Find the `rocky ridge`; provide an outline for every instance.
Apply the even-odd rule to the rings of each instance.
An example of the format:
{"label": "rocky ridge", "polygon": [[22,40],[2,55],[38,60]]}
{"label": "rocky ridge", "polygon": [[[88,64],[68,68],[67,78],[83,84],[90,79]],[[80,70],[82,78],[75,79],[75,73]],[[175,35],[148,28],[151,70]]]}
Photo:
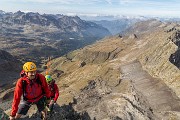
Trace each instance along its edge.
{"label": "rocky ridge", "polygon": [[[56,80],[60,88],[61,96],[58,101],[59,105],[67,104],[74,99],[77,101],[73,104],[73,108],[80,113],[86,112],[90,118],[99,120],[104,119],[119,119],[128,120],[132,119],[137,120],[157,120],[161,119],[168,120],[173,119],[177,120],[180,119],[180,109],[178,79],[179,73],[179,69],[169,61],[171,54],[177,51],[177,46],[173,41],[174,37],[172,37],[178,30],[178,25],[172,24],[158,24],[158,28],[153,31],[148,31],[140,34],[136,34],[138,38],[134,38],[127,36],[120,37],[118,36],[110,37],[79,50],[70,53],[65,56],[52,61],[51,69],[51,73]],[[171,29],[175,27],[177,29]]]}

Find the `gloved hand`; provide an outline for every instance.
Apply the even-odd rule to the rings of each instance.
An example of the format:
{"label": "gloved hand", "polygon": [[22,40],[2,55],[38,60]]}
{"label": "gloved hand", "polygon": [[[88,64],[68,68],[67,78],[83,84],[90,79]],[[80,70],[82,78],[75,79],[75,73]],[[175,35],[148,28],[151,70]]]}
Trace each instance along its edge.
{"label": "gloved hand", "polygon": [[46,100],[46,103],[47,105],[51,103],[49,102],[52,100]]}
{"label": "gloved hand", "polygon": [[10,116],[10,120],[15,120],[15,117]]}
{"label": "gloved hand", "polygon": [[53,100],[51,100],[49,104],[54,104],[56,102]]}

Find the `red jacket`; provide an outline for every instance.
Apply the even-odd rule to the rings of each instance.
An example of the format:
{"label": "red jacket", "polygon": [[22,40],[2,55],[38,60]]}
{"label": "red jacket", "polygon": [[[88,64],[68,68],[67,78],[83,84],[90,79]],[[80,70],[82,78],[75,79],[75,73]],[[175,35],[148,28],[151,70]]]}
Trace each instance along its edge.
{"label": "red jacket", "polygon": [[[18,108],[18,106],[20,102],[21,97],[23,93],[22,82],[22,80],[25,80],[26,82],[26,90],[25,88],[26,93],[26,97],[28,100],[26,101],[33,102],[37,102],[41,97],[42,99],[43,95],[42,88],[45,93],[45,96],[50,97],[50,93],[51,94],[48,88],[48,86],[44,76],[38,73],[37,74],[35,79],[31,81],[27,78],[27,76],[22,77],[19,79],[18,80],[15,87],[14,93],[14,97],[12,105],[12,108],[11,115],[14,116],[16,115]],[[40,85],[36,82],[35,82],[37,78],[38,77],[42,84],[43,85]],[[33,99],[34,98],[36,99]]]}
{"label": "red jacket", "polygon": [[51,90],[51,96],[54,100],[56,102],[59,96],[59,90],[57,84],[53,83],[52,84],[48,84],[49,90],[50,92]]}

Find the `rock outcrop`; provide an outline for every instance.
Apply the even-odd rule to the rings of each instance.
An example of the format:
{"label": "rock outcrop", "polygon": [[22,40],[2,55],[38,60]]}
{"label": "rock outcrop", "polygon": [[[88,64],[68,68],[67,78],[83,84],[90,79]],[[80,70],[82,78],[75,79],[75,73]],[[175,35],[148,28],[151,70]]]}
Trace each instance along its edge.
{"label": "rock outcrop", "polygon": [[0,120],[8,120],[9,118],[9,117],[1,108],[0,110]]}
{"label": "rock outcrop", "polygon": [[1,55],[0,60],[0,76],[3,76],[0,79],[1,85],[0,83],[1,88],[2,88],[4,84],[11,83],[13,83],[11,82],[19,77],[19,74],[18,74],[22,68],[20,67],[22,66],[20,61],[18,60],[9,53],[3,50],[0,50],[0,57]]}
{"label": "rock outcrop", "polygon": [[[14,88],[14,84],[13,84],[19,77],[19,72],[21,71],[22,63],[14,57],[9,53],[5,51],[1,50],[0,51],[0,77],[1,75],[0,80],[0,108],[3,108],[3,110],[10,109],[8,108],[12,105],[10,105],[12,101],[11,101],[13,94]],[[2,102],[7,102],[4,104],[2,104]]]}
{"label": "rock outcrop", "polygon": [[[173,59],[172,55],[178,52],[178,46],[173,42],[175,38],[174,34],[178,33],[177,32],[177,30],[174,30],[166,34],[160,36],[159,33],[157,33],[155,34],[159,36],[158,42],[157,39],[151,39],[151,41],[146,45],[151,46],[149,45],[153,46],[145,50],[145,51],[139,59],[144,69],[146,69],[152,76],[157,77],[161,79],[175,92],[178,97],[180,96],[179,87],[179,69],[174,65],[172,61]],[[178,60],[178,56],[177,58],[176,56],[175,61]],[[177,64],[176,64],[177,66],[179,65]],[[177,56],[177,54],[175,55]],[[169,60],[170,58],[170,62]]]}

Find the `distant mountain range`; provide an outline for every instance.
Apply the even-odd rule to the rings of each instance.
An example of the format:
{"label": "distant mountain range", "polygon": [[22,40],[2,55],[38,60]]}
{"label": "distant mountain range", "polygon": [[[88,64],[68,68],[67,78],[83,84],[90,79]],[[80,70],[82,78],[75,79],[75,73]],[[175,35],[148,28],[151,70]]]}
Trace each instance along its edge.
{"label": "distant mountain range", "polygon": [[156,19],[164,21],[180,21],[180,16],[179,18],[177,17],[165,17],[149,16],[141,16],[125,15],[97,15],[99,14],[94,15],[84,14],[85,15],[81,14],[83,15],[77,15],[82,19],[88,21],[98,21],[105,20],[110,21],[124,19],[134,19],[143,20],[152,19]]}
{"label": "distant mountain range", "polygon": [[[70,51],[80,48],[84,47],[86,45],[90,44],[107,36],[118,34],[123,34],[128,31],[130,31],[129,27],[130,28],[137,23],[143,21],[151,19],[143,16],[134,17],[126,16],[96,16],[92,17],[86,16],[68,16],[60,14],[42,14],[30,12],[26,13],[19,11],[14,13],[10,12],[5,12],[1,10],[0,11],[0,49],[4,50],[19,58],[21,61],[34,60],[40,62],[50,56],[52,57],[56,57],[64,55]],[[164,22],[171,21],[177,21],[178,23],[178,18],[171,19],[163,18],[157,18]]]}
{"label": "distant mountain range", "polygon": [[121,33],[119,34],[124,34],[125,32],[123,31],[126,31],[136,23],[138,22],[145,21],[153,19],[158,20],[164,22],[173,22],[180,23],[180,18],[176,18],[160,17],[153,17],[137,16],[127,16],[123,15],[115,16],[109,15],[105,16],[99,15],[90,16],[86,15],[82,15],[81,17],[80,15],[80,18],[85,20],[87,21],[91,21],[98,24],[99,25],[101,25],[106,28],[114,35],[118,34]]}
{"label": "distant mountain range", "polygon": [[122,34],[124,30],[125,30],[130,27],[137,22],[142,21],[138,19],[128,19],[124,18],[122,19],[109,21],[105,20],[97,21],[91,21],[99,25],[101,25],[106,28],[114,35],[121,33]]}
{"label": "distant mountain range", "polygon": [[92,43],[102,38],[111,34],[107,29],[95,23],[86,21],[81,19],[77,16],[67,16],[59,14],[58,15],[46,14],[40,15],[42,14],[30,12],[26,13],[19,11],[12,13],[11,12],[7,13],[3,11],[0,11],[0,49],[5,50],[9,52],[13,55],[24,57],[22,58],[26,60],[33,59],[44,59],[44,57],[50,56],[54,57],[63,55],[72,50],[79,48]]}

